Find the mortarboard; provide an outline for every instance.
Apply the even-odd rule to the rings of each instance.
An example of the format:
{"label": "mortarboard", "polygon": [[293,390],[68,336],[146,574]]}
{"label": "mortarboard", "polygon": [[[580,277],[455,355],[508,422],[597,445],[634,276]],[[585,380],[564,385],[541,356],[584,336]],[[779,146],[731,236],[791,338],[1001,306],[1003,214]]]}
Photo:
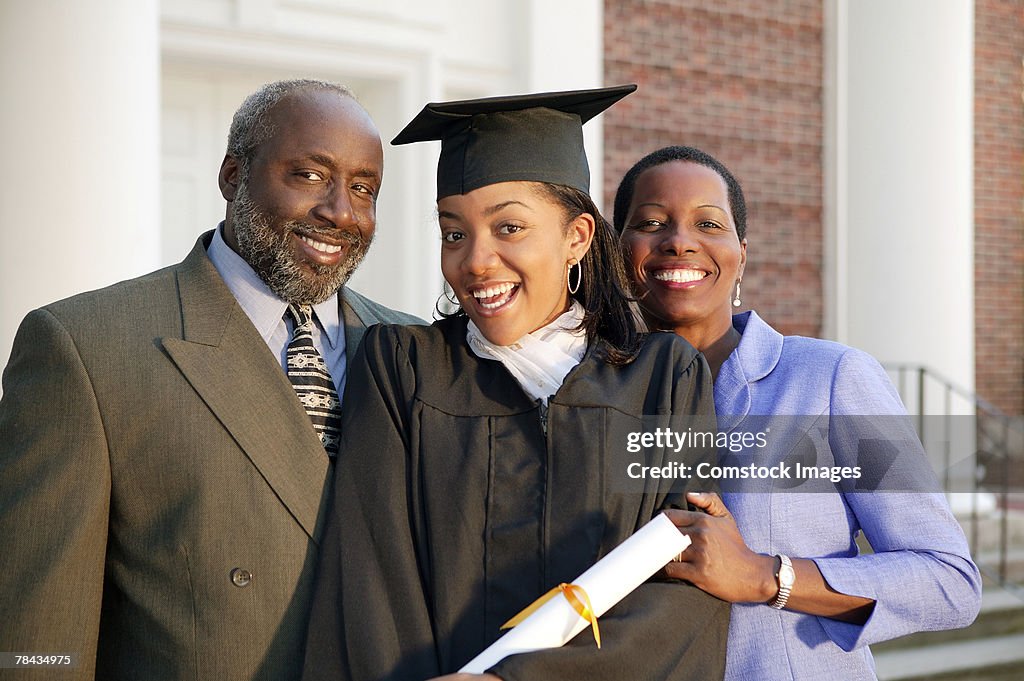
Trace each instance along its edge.
{"label": "mortarboard", "polygon": [[396,145],[422,141],[440,140],[442,144],[437,173],[437,198],[466,193],[483,186],[508,181],[534,181],[565,185],[589,192],[590,173],[583,145],[582,125],[636,89],[636,84],[605,88],[497,97],[428,104],[390,143]]}

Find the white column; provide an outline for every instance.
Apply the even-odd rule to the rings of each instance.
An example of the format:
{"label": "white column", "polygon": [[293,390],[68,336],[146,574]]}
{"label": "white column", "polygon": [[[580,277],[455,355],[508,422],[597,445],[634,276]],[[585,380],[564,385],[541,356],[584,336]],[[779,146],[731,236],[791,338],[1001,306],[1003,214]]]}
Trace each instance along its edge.
{"label": "white column", "polygon": [[849,92],[848,19],[847,2],[829,0],[824,3],[824,40],[825,54],[823,80],[824,99],[823,190],[823,329],[824,337],[846,342],[848,338],[847,244],[849,211],[848,202],[849,189],[848,176],[849,154],[848,136]]}
{"label": "white column", "polygon": [[440,241],[435,206],[437,157],[440,145],[436,143],[392,146],[388,143],[428,101],[444,101],[440,90],[438,61],[433,54],[422,58],[418,68],[412,69],[401,79],[391,82],[378,82],[357,92],[359,99],[370,113],[382,135],[385,155],[384,177],[377,209],[377,228],[373,245],[366,260],[352,277],[351,286],[381,303],[414,314],[430,322],[443,285],[440,267]]}
{"label": "white column", "polygon": [[[603,86],[603,5],[602,0],[562,0],[556,3],[545,0],[529,0],[524,35],[529,37],[529,58],[524,61],[526,86],[525,91],[536,92],[595,88]],[[584,141],[591,173],[591,194],[601,211],[608,212],[602,205],[603,169],[603,133],[602,116],[584,126]],[[608,83],[616,86],[622,83]]]}
{"label": "white column", "polygon": [[0,3],[0,89],[5,100],[0,115],[0,281],[0,365],[6,365],[17,324],[27,311],[50,301],[151,270],[159,261],[159,25],[157,0],[92,0],[88,2],[36,0]]}
{"label": "white column", "polygon": [[825,171],[830,176],[826,221],[831,252],[826,254],[828,303],[835,306],[826,328],[842,341],[866,350],[883,361],[923,363],[970,390],[974,385],[973,181],[973,0],[861,0],[839,3],[826,14],[832,59],[826,74],[830,122]]}

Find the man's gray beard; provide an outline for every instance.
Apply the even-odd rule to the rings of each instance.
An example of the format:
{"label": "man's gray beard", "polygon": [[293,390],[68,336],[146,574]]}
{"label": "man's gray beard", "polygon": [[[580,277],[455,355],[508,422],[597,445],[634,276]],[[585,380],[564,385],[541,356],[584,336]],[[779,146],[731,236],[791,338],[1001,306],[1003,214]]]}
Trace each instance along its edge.
{"label": "man's gray beard", "polygon": [[[240,255],[277,296],[288,303],[315,305],[329,299],[345,284],[366,255],[371,242],[357,233],[319,227],[300,221],[283,222],[281,233],[275,232],[271,225],[271,216],[256,206],[248,193],[246,180],[239,184],[233,203],[233,224]],[[310,236],[318,234],[334,239],[341,238],[350,242],[346,259],[336,266],[327,266],[307,262],[299,264],[291,247],[292,234],[297,231]]]}

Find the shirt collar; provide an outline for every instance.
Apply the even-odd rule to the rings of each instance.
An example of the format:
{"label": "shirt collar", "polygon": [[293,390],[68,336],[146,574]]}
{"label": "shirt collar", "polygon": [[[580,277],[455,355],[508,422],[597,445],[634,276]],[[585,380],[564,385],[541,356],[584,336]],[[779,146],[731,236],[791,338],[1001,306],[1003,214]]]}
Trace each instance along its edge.
{"label": "shirt collar", "polygon": [[[207,253],[214,266],[243,310],[250,319],[263,339],[268,342],[283,319],[288,304],[274,294],[247,262],[226,244],[222,234],[223,221],[215,231]],[[312,307],[324,332],[323,336],[331,348],[336,347],[344,327],[340,322],[338,294]]]}

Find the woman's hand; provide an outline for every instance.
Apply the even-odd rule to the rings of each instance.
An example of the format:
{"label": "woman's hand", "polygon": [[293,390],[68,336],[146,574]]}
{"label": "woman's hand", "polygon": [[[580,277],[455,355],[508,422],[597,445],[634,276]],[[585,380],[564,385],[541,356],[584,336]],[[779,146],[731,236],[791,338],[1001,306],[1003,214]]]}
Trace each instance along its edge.
{"label": "woman's hand", "polygon": [[[705,513],[670,509],[665,512],[682,533],[690,535],[692,543],[681,555],[682,561],[669,563],[663,571],[667,577],[686,580],[708,593],[728,602],[745,602],[766,603],[778,594],[778,584],[775,578],[776,557],[754,553],[746,545],[733,518],[716,493],[687,493],[687,500]],[[844,594],[834,590],[826,583],[814,560],[792,557],[796,580],[786,608],[792,610],[862,625],[873,612],[874,601],[868,598]]]}
{"label": "woman's hand", "polygon": [[682,562],[670,562],[663,571],[670,578],[686,580],[708,593],[728,602],[767,602],[776,595],[778,588],[775,578],[775,557],[752,552],[746,545],[732,516],[716,493],[687,493],[687,501],[705,512],[669,509],[664,512],[683,533],[689,535],[692,543],[681,555]]}

